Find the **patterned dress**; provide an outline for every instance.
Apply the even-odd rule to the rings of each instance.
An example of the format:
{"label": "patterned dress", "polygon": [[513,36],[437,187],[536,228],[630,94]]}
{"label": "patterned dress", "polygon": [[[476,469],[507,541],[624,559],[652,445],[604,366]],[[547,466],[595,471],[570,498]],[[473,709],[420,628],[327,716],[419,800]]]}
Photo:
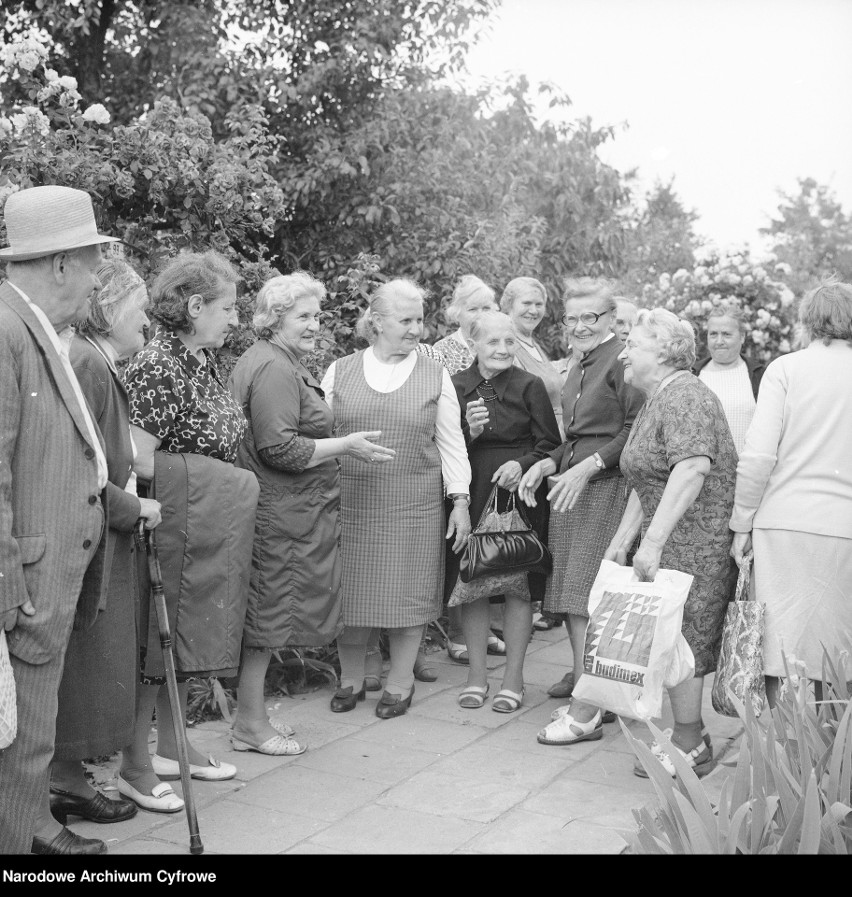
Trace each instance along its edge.
{"label": "patterned dress", "polygon": [[711,468],[696,499],[679,520],[663,548],[659,566],[692,574],[695,578],[685,606],[682,631],[695,656],[696,677],[715,671],[727,605],[733,596],[736,583],[736,567],[729,554],[733,535],[728,525],[733,507],[737,455],[723,409],[716,395],[694,375],[684,371],[663,385],[653,397],[647,400],[635,421],[621,456],[620,466],[629,486],[637,491],[644,514],[641,532],[643,538],[659,504],[674,464],[691,457],[706,456],[711,459]]}
{"label": "patterned dress", "polygon": [[444,519],[441,458],[435,443],[435,425],[444,372],[438,364],[419,354],[413,371],[402,386],[392,392],[380,393],[368,386],[363,369],[363,350],[335,361],[334,399],[335,437],[366,430],[381,430],[381,444],[397,451],[392,463],[371,465],[347,457],[341,458],[341,540],[343,617],[344,625],[397,628],[426,624],[440,616],[444,568]]}

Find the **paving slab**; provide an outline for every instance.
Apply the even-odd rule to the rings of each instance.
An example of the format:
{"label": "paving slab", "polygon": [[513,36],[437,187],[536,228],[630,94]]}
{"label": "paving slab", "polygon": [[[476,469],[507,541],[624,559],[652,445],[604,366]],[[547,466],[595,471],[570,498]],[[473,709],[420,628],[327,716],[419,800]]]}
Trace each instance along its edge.
{"label": "paving slab", "polygon": [[465,852],[491,854],[557,854],[564,853],[607,854],[620,853],[625,847],[625,841],[612,830],[603,826],[578,820],[567,820],[531,812],[525,809],[516,809],[507,813],[464,846]]}
{"label": "paving slab", "polygon": [[[206,852],[219,853],[247,854],[260,853],[266,854],[282,852],[326,828],[328,823],[302,816],[286,808],[280,810],[260,809],[254,805],[226,799],[198,811],[198,826]],[[157,830],[157,839],[180,845],[188,842],[187,820],[183,819]]]}
{"label": "paving slab", "polygon": [[376,799],[388,789],[385,784],[335,774],[302,766],[289,765],[252,781],[241,791],[233,795],[234,800],[263,808],[291,812],[322,821],[336,821],[359,807]]}
{"label": "paving slab", "polygon": [[451,774],[444,771],[443,763],[439,762],[428,769],[417,774],[389,791],[378,800],[379,805],[416,809],[421,812],[444,818],[451,817],[485,823],[490,822],[528,797],[530,793],[528,789]]}
{"label": "paving slab", "polygon": [[[289,723],[309,750],[296,757],[274,757],[231,750],[226,720],[209,721],[192,727],[189,738],[198,749],[238,766],[237,778],[225,783],[193,783],[205,853],[312,854],[594,854],[621,853],[626,847],[622,834],[636,830],[631,809],[655,804],[654,786],[632,774],[634,754],[619,725],[605,725],[603,739],[569,746],[540,746],[535,736],[564,701],[548,698],[545,690],[571,667],[571,650],[564,627],[535,633],[528,648],[524,704],[516,714],[493,713],[489,702],[479,710],[458,708],[457,697],[467,678],[468,667],[451,662],[444,651],[430,652],[429,659],[440,675],[436,683],[418,683],[410,712],[393,720],[378,720],[374,711],[381,692],[372,693],[350,713],[332,714],[328,705],[333,689],[330,685],[305,694],[268,699],[269,717]],[[84,836],[105,839],[112,854],[188,854],[185,813],[170,816],[140,811],[134,819],[108,827],[71,819],[71,829]],[[732,773],[743,725],[712,710],[708,677],[703,698],[703,714],[722,764],[702,782],[710,800],[716,800],[726,777]],[[87,767],[95,782],[113,797],[119,756]],[[491,696],[500,688],[505,658],[489,656]],[[625,720],[630,732],[644,741],[652,738],[644,722]],[[666,696],[659,728],[671,727],[671,708]],[[152,728],[149,741],[152,753],[156,746],[156,730]]]}
{"label": "paving slab", "polygon": [[484,829],[483,823],[459,818],[445,817],[439,820],[432,814],[412,809],[379,804],[365,807],[332,825],[305,843],[304,848],[314,845],[334,850],[343,845],[347,851],[366,854],[447,854],[467,843]]}

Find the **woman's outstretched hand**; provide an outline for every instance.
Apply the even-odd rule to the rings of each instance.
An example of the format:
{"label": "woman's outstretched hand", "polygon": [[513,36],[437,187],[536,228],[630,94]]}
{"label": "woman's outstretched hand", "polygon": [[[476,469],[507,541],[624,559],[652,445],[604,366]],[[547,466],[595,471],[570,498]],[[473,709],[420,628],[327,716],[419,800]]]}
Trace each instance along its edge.
{"label": "woman's outstretched hand", "polygon": [[364,431],[350,434],[344,438],[347,440],[346,454],[363,462],[382,463],[393,460],[396,454],[395,450],[379,445],[376,441],[381,435],[381,431]]}

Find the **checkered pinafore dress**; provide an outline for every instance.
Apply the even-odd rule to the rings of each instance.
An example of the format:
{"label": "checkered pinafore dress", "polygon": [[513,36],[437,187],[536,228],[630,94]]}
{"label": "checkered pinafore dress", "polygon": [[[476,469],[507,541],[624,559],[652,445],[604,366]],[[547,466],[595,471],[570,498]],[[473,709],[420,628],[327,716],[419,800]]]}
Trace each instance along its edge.
{"label": "checkered pinafore dress", "polygon": [[367,384],[363,370],[363,350],[336,361],[334,392],[335,437],[359,431],[381,430],[380,444],[396,450],[395,460],[374,465],[346,457],[341,458],[341,508],[342,608],[344,625],[397,628],[425,624],[439,617],[444,569],[444,518],[441,461],[435,441],[435,427],[443,373],[439,364],[419,354],[412,373],[401,387],[389,393],[376,392]]}

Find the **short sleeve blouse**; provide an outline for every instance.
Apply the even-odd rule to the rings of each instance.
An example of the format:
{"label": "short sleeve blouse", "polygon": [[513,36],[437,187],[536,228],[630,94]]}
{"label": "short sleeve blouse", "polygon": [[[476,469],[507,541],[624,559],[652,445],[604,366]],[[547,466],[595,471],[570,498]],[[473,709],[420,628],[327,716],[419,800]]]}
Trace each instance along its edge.
{"label": "short sleeve blouse", "polygon": [[133,359],[124,372],[124,380],[129,399],[130,423],[161,440],[160,451],[203,455],[232,463],[248,426],[243,411],[220,379],[211,356],[205,351],[205,361],[199,361],[176,335],[161,329],[142,351]]}

